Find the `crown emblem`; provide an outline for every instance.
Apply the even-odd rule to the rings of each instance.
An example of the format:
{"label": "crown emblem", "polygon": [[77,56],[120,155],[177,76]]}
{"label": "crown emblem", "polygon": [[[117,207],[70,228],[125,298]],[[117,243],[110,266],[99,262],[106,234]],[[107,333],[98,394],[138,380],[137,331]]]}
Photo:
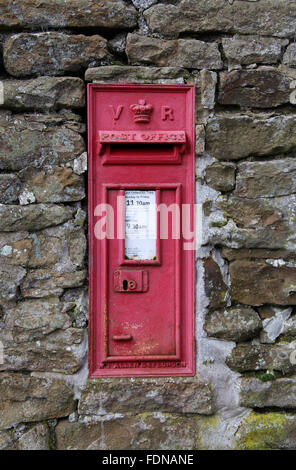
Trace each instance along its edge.
{"label": "crown emblem", "polygon": [[150,104],[146,104],[146,101],[143,99],[139,99],[137,104],[131,104],[130,109],[134,115],[134,121],[137,123],[146,123],[150,122],[150,120],[151,114],[153,110],[153,106]]}

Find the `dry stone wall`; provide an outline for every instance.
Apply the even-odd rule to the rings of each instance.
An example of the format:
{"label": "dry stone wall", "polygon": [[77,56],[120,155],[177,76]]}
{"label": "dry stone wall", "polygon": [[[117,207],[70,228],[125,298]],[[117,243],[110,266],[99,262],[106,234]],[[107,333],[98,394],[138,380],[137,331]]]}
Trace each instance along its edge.
{"label": "dry stone wall", "polygon": [[[0,449],[296,449],[296,234],[296,135],[295,131],[296,47],[296,3],[283,0],[109,0],[98,2],[90,0],[0,0],[0,147],[0,339],[3,349],[0,371]],[[87,362],[88,295],[87,290],[87,197],[86,110],[85,85],[91,81],[102,83],[188,83],[196,86],[196,195],[201,222],[197,236],[201,243],[196,254],[196,320],[197,376],[192,378],[88,379]]]}

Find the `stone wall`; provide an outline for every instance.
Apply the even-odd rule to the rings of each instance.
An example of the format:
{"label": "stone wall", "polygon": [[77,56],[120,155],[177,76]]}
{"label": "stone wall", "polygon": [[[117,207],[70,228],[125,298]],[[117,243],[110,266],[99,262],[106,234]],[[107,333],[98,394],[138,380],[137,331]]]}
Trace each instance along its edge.
{"label": "stone wall", "polygon": [[[296,322],[296,204],[295,114],[296,62],[296,3],[282,0],[109,0],[98,2],[88,0],[0,0],[0,99],[2,89],[5,95],[0,102],[0,339],[5,349],[0,371],[0,449],[296,449],[296,362],[295,358]],[[85,87],[87,81],[106,83],[195,83],[197,94],[196,125],[197,146],[196,167],[196,197],[203,214],[201,241],[196,258],[197,280],[196,298],[197,376],[193,378],[87,379],[87,220],[86,173],[87,169]]]}

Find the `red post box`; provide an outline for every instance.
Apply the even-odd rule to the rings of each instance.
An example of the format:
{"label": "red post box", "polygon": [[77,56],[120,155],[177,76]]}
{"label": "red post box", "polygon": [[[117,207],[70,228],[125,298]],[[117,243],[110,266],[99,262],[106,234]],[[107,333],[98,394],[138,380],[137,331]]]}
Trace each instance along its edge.
{"label": "red post box", "polygon": [[195,375],[194,345],[194,230],[195,175],[194,109],[194,87],[187,85],[110,85],[88,84],[89,166],[90,312],[90,377],[115,376],[176,376]]}

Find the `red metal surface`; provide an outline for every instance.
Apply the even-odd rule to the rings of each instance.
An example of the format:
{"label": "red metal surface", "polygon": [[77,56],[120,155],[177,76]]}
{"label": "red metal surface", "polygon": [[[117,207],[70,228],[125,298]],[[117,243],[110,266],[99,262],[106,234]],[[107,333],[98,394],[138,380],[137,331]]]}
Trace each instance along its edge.
{"label": "red metal surface", "polygon": [[194,251],[183,249],[184,239],[175,237],[172,222],[173,218],[169,216],[168,239],[160,239],[161,216],[157,214],[156,256],[150,260],[125,259],[125,239],[111,238],[97,239],[94,233],[96,224],[102,214],[97,215],[96,208],[101,203],[110,204],[114,211],[115,235],[124,230],[124,213],[117,205],[118,196],[124,197],[125,191],[136,190],[156,190],[156,204],[177,204],[181,211],[180,225],[182,220],[182,204],[190,204],[191,222],[191,231],[193,230],[195,154],[194,143],[194,87],[186,85],[109,85],[89,84],[88,89],[89,171],[89,217],[90,335],[89,365],[91,377],[114,376],[176,376],[195,375],[194,320]]}

